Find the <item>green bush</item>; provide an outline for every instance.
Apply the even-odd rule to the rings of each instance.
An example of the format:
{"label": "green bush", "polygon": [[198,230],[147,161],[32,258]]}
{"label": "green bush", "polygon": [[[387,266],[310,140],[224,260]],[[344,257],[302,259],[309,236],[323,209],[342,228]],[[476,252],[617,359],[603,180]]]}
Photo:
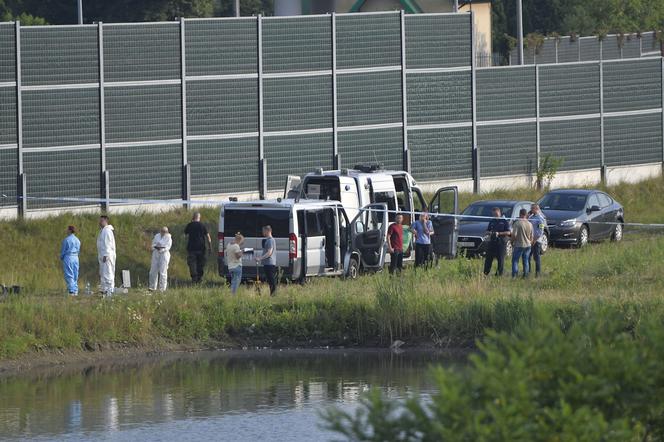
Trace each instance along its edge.
{"label": "green bush", "polygon": [[532,323],[523,320],[514,332],[489,332],[465,371],[437,368],[435,374],[439,392],[431,397],[413,396],[404,400],[388,399],[375,390],[364,398],[360,407],[353,413],[332,409],[325,412],[326,426],[351,440],[367,441],[598,441],[661,440],[664,436],[664,371],[660,368],[664,357],[664,330],[661,307],[633,304],[608,304],[594,303],[581,311],[571,323],[569,312],[557,317],[539,315]]}

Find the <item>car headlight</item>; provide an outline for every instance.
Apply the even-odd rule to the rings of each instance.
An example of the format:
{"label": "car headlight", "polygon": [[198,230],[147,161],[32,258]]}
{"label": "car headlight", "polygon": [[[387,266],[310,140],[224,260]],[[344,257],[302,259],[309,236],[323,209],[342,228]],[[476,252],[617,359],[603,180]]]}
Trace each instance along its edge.
{"label": "car headlight", "polygon": [[577,221],[577,219],[569,219],[567,220],[561,221],[559,225],[562,227],[572,227],[576,225]]}
{"label": "car headlight", "polygon": [[484,242],[490,241],[490,235],[484,235],[482,239],[483,239]]}

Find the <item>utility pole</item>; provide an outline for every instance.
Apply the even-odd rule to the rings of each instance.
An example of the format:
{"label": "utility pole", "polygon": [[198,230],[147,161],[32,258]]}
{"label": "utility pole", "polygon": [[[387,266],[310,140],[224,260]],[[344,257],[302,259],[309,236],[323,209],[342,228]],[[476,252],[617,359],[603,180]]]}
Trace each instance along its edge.
{"label": "utility pole", "polygon": [[459,2],[458,0],[454,0],[453,12],[457,13],[459,9]]}
{"label": "utility pole", "polygon": [[239,17],[241,16],[240,9],[240,0],[235,0],[235,17]]}
{"label": "utility pole", "polygon": [[78,24],[81,25],[83,24],[83,15],[82,0],[78,0],[77,2],[78,10]]}
{"label": "utility pole", "polygon": [[523,30],[522,3],[522,0],[517,0],[517,41],[518,57],[518,61],[519,65],[524,65],[524,53]]}

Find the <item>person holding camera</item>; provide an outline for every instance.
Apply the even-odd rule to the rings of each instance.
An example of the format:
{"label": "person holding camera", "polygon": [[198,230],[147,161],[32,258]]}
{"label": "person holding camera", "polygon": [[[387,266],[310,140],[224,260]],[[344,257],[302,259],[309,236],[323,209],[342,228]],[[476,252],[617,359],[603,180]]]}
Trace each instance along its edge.
{"label": "person holding camera", "polygon": [[497,259],[497,269],[496,276],[502,276],[504,272],[504,263],[506,254],[507,242],[511,234],[511,229],[509,221],[502,215],[502,210],[498,207],[493,207],[492,210],[493,219],[489,222],[486,234],[489,238],[488,246],[485,257],[484,270],[484,275],[489,275],[493,264],[493,260]]}

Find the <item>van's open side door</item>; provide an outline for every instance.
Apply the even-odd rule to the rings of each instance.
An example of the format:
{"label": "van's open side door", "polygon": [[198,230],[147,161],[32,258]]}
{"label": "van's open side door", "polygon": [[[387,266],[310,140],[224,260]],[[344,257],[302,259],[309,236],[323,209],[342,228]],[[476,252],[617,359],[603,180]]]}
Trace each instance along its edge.
{"label": "van's open side door", "polygon": [[455,186],[439,188],[430,204],[431,219],[435,233],[432,237],[432,242],[434,253],[439,257],[454,258],[457,253],[458,221],[454,215],[458,215],[458,188]]}
{"label": "van's open side door", "polygon": [[296,199],[299,197],[300,191],[301,178],[298,176],[288,175],[286,181],[284,192],[284,199]]}
{"label": "van's open side door", "polygon": [[352,241],[353,248],[359,252],[362,266],[366,269],[376,271],[382,269],[385,261],[385,248],[388,222],[387,204],[383,203],[375,203],[366,206],[360,209],[358,214],[351,223]]}

